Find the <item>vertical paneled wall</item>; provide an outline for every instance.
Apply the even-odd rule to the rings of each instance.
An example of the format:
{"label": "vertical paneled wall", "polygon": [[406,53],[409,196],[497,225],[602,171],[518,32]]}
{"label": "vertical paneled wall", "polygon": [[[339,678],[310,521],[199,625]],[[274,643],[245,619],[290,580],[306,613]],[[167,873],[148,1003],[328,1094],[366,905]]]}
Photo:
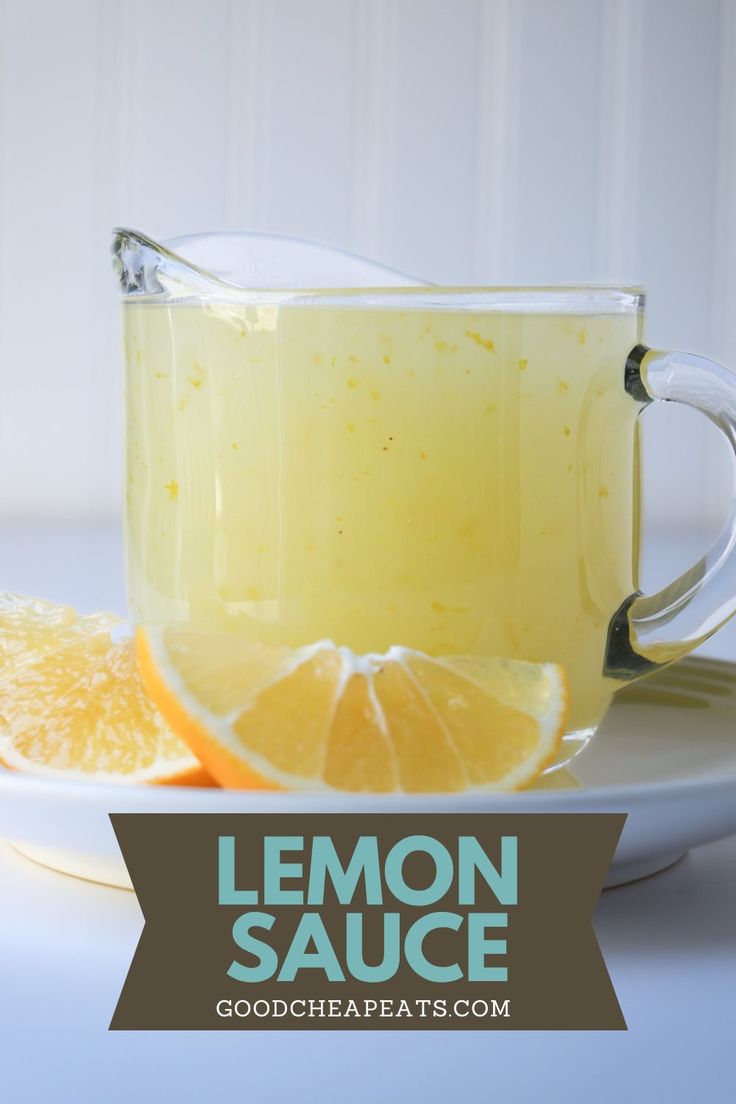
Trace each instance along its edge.
{"label": "vertical paneled wall", "polygon": [[[207,228],[253,228],[313,237],[370,254],[399,268],[445,282],[643,281],[650,291],[649,340],[708,352],[736,366],[736,8],[734,0],[207,0],[0,0],[0,515],[111,516],[119,506],[121,397],[114,288],[109,271],[109,227],[130,224],[160,237]],[[656,523],[713,526],[725,511],[730,486],[726,459],[712,429],[684,410],[668,409],[647,414],[647,510]]]}

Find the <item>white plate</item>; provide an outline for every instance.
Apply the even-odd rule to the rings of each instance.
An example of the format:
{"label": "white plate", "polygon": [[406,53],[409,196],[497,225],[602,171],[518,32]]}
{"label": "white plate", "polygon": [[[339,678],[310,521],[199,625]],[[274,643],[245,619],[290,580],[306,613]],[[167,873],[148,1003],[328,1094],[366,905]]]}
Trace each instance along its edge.
{"label": "white plate", "polygon": [[512,794],[434,795],[303,795],[142,786],[128,787],[41,779],[0,770],[0,835],[10,840],[27,856],[68,873],[121,886],[131,886],[108,817],[108,812],[254,812],[258,811],[495,812],[625,812],[629,814],[606,884],[617,885],[658,871],[676,860],[689,848],[736,833],[736,663],[693,657],[621,692],[592,745],[574,762],[578,784],[568,771],[549,776],[540,789]]}

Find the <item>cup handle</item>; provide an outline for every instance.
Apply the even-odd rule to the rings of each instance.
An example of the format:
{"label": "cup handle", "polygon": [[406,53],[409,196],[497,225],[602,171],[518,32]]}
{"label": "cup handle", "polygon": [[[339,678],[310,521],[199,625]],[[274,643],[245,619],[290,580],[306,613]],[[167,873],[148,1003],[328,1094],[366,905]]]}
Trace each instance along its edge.
{"label": "cup handle", "polygon": [[[649,596],[637,593],[629,597],[614,614],[609,627],[603,674],[615,679],[628,680],[638,678],[682,657],[703,642],[736,612],[736,500],[732,492],[730,512],[712,548],[690,569],[665,588]],[[643,408],[653,401],[678,402],[702,412],[719,428],[728,441],[734,461],[734,483],[736,487],[736,374],[707,358],[687,353],[663,351],[637,344],[630,353],[625,366],[625,389]]]}

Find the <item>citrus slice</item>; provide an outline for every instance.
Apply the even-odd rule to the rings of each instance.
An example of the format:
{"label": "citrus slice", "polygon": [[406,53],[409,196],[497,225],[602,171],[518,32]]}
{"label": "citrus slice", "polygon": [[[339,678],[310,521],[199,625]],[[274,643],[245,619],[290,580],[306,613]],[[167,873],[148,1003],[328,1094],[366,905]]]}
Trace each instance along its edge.
{"label": "citrus slice", "polygon": [[383,655],[358,655],[327,640],[296,649],[249,642],[234,634],[212,634],[172,627],[138,629],[137,652],[145,687],[167,721],[221,785],[240,788],[385,792],[442,792],[475,789],[509,790],[528,786],[556,756],[564,725],[567,696],[565,674],[559,666],[472,656],[436,658],[396,645]]}
{"label": "citrus slice", "polygon": [[54,776],[93,778],[100,781],[212,784],[210,779],[188,747],[170,730],[145,693],[136,662],[133,639],[114,641],[109,632],[121,623],[113,614],[104,613],[81,617],[71,608],[11,594],[0,595],[0,763],[12,769]]}

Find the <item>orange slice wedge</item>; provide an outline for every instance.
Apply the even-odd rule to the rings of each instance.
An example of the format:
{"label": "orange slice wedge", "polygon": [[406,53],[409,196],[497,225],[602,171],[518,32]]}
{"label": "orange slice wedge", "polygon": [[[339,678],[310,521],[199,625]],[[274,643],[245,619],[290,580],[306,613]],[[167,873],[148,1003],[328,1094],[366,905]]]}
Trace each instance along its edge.
{"label": "orange slice wedge", "polygon": [[0,595],[0,762],[8,768],[59,777],[87,778],[101,781],[209,785],[213,784],[190,749],[171,731],[146,694],[140,678],[132,638],[115,642],[109,633],[121,623],[113,614],[103,613],[79,617],[72,608],[12,594]]}
{"label": "orange slice wedge", "polygon": [[478,789],[507,790],[529,786],[557,754],[566,715],[567,689],[563,670],[554,664],[536,664],[477,656],[436,658],[395,645],[384,654],[357,655],[326,640],[295,649],[250,642],[235,634],[204,633],[173,627],[137,630],[138,657],[145,688],[173,730],[189,745],[207,770],[223,787],[366,792],[440,792]]}

